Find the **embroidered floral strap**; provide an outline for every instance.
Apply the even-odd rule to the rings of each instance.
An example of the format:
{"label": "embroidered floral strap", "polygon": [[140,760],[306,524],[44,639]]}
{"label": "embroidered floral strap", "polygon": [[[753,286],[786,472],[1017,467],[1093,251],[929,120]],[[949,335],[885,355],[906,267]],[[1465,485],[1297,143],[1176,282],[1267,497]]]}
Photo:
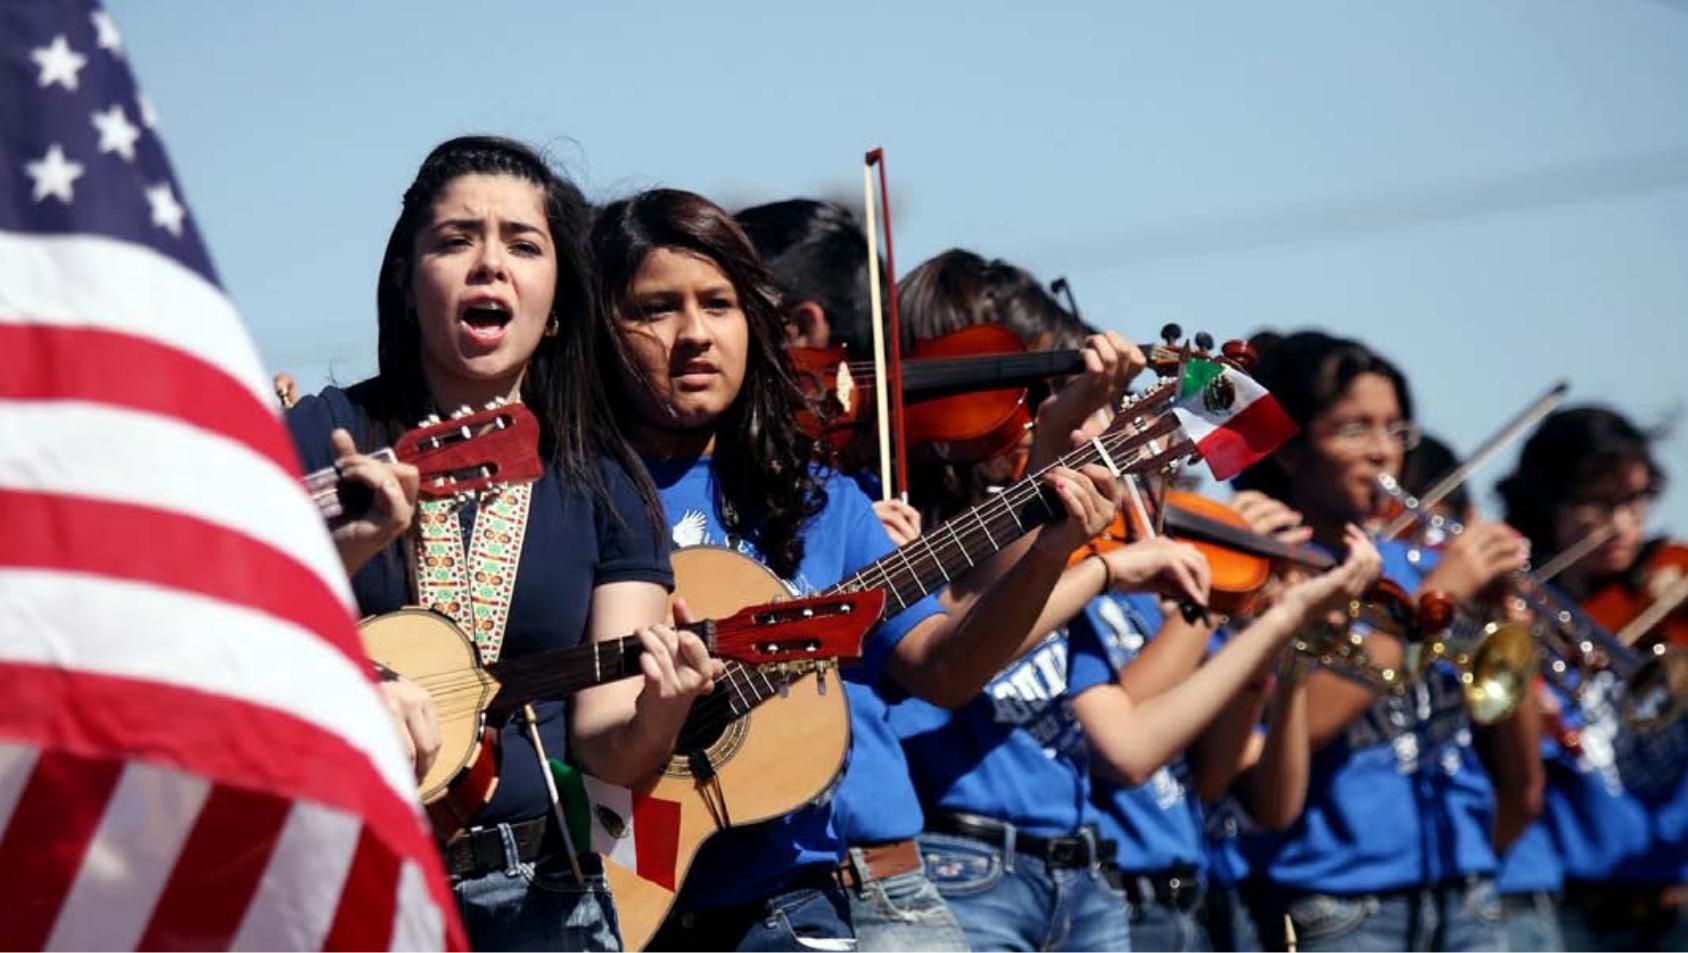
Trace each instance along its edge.
{"label": "embroidered floral strap", "polygon": [[416,553],[418,602],[449,617],[471,634],[484,664],[497,662],[506,630],[532,495],[531,484],[510,485],[483,497],[475,515],[469,545],[465,548],[456,507],[451,500],[421,501],[417,522],[419,538]]}

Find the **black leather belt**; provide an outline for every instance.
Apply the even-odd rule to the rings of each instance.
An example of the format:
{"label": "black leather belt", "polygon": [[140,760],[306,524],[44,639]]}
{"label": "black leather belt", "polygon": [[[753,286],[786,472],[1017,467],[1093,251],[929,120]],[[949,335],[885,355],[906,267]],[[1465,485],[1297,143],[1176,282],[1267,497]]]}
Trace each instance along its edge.
{"label": "black leather belt", "polygon": [[927,828],[933,832],[955,835],[985,842],[1002,849],[1039,858],[1051,867],[1080,868],[1096,865],[1112,855],[1116,845],[1114,841],[1102,839],[1093,826],[1087,825],[1083,834],[1048,837],[1029,834],[1017,830],[1013,825],[983,816],[959,812],[929,814]]}
{"label": "black leather belt", "polygon": [[[471,879],[507,869],[511,866],[503,834],[498,826],[471,828],[456,835],[440,849],[449,876],[460,879]],[[555,854],[566,866],[567,858],[562,839],[552,818],[544,817],[507,824],[515,848],[516,860],[523,863],[536,863]],[[596,855],[582,853],[580,857],[582,872],[589,876],[602,873],[602,867]]]}
{"label": "black leather belt", "polygon": [[1103,876],[1109,885],[1125,894],[1126,899],[1134,905],[1143,906],[1152,901],[1164,906],[1183,911],[1193,909],[1201,900],[1203,891],[1196,868],[1182,866],[1147,872],[1125,871],[1113,864],[1107,864],[1102,869]]}

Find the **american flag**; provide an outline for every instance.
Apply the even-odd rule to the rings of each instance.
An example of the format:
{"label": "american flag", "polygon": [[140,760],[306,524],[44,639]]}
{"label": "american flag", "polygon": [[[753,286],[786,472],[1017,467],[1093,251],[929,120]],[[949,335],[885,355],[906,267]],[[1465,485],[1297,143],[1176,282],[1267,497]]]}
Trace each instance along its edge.
{"label": "american flag", "polygon": [[298,467],[257,355],[213,268],[156,132],[153,113],[132,82],[121,35],[105,11],[81,1],[0,0],[0,949],[73,948],[377,949],[463,947],[463,934],[394,731],[358,646],[343,569],[297,478]]}

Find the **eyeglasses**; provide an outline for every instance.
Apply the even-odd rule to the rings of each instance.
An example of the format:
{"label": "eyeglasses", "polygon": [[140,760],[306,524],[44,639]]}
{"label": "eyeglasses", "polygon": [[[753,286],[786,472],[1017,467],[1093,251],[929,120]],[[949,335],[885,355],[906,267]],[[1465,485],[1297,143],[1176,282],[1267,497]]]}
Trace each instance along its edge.
{"label": "eyeglasses", "polygon": [[1646,505],[1656,496],[1656,491],[1652,487],[1620,495],[1594,496],[1574,496],[1566,500],[1566,506],[1578,515],[1601,516],[1621,510],[1630,510]]}
{"label": "eyeglasses", "polygon": [[1420,441],[1421,433],[1417,424],[1410,421],[1402,421],[1381,425],[1360,421],[1350,421],[1341,424],[1331,430],[1328,436],[1331,441],[1350,447],[1359,446],[1381,432],[1387,442],[1396,443],[1403,451],[1415,449]]}

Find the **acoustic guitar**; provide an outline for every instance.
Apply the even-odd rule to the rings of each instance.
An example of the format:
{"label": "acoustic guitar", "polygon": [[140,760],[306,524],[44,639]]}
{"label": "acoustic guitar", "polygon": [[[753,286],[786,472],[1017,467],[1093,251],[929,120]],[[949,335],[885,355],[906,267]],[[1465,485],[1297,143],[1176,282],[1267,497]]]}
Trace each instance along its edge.
{"label": "acoustic guitar", "polygon": [[[836,667],[791,668],[775,671],[728,662],[733,689],[695,702],[671,762],[656,775],[634,788],[635,795],[679,803],[679,849],[673,882],[652,880],[606,855],[604,865],[627,949],[645,948],[666,917],[695,855],[708,838],[725,829],[783,816],[825,796],[842,772],[850,742],[848,709]],[[901,612],[1025,534],[1065,514],[1063,506],[1036,473],[871,564],[828,591],[835,593],[883,591],[886,617]],[[1109,431],[1060,459],[1059,465],[1079,467],[1098,462],[1117,474],[1152,470],[1190,452],[1189,440],[1175,439],[1158,452],[1151,442],[1178,431],[1177,419],[1166,411],[1177,391],[1176,379],[1166,379],[1128,401]],[[772,572],[748,557],[722,547],[693,547],[673,553],[676,591],[697,614],[725,616],[743,606],[778,598],[790,591]]]}
{"label": "acoustic guitar", "polygon": [[[531,702],[563,699],[582,689],[640,674],[641,645],[635,636],[504,659],[490,665],[482,664],[472,638],[446,616],[422,607],[409,607],[363,620],[359,627],[365,650],[383,680],[403,677],[425,689],[434,700],[443,744],[438,757],[419,783],[419,792],[439,835],[450,836],[492,798],[498,778],[497,729],[509,715]],[[859,657],[864,634],[880,618],[884,597],[880,592],[844,593],[746,608],[717,620],[705,620],[680,626],[699,635],[712,655],[757,667],[760,672],[777,673],[831,659]],[[730,678],[717,685],[715,693],[733,692],[737,687]]]}
{"label": "acoustic guitar", "polygon": [[[391,448],[378,449],[368,455],[385,462],[401,462],[416,466],[420,474],[419,496],[432,500],[464,495],[497,484],[532,482],[543,476],[543,464],[538,455],[539,425],[531,411],[521,403],[501,403],[476,412],[463,411],[448,420],[431,420],[401,436]],[[329,467],[307,474],[302,481],[326,520],[333,522],[354,516],[369,505],[371,490],[360,484],[343,482],[336,467]]]}

